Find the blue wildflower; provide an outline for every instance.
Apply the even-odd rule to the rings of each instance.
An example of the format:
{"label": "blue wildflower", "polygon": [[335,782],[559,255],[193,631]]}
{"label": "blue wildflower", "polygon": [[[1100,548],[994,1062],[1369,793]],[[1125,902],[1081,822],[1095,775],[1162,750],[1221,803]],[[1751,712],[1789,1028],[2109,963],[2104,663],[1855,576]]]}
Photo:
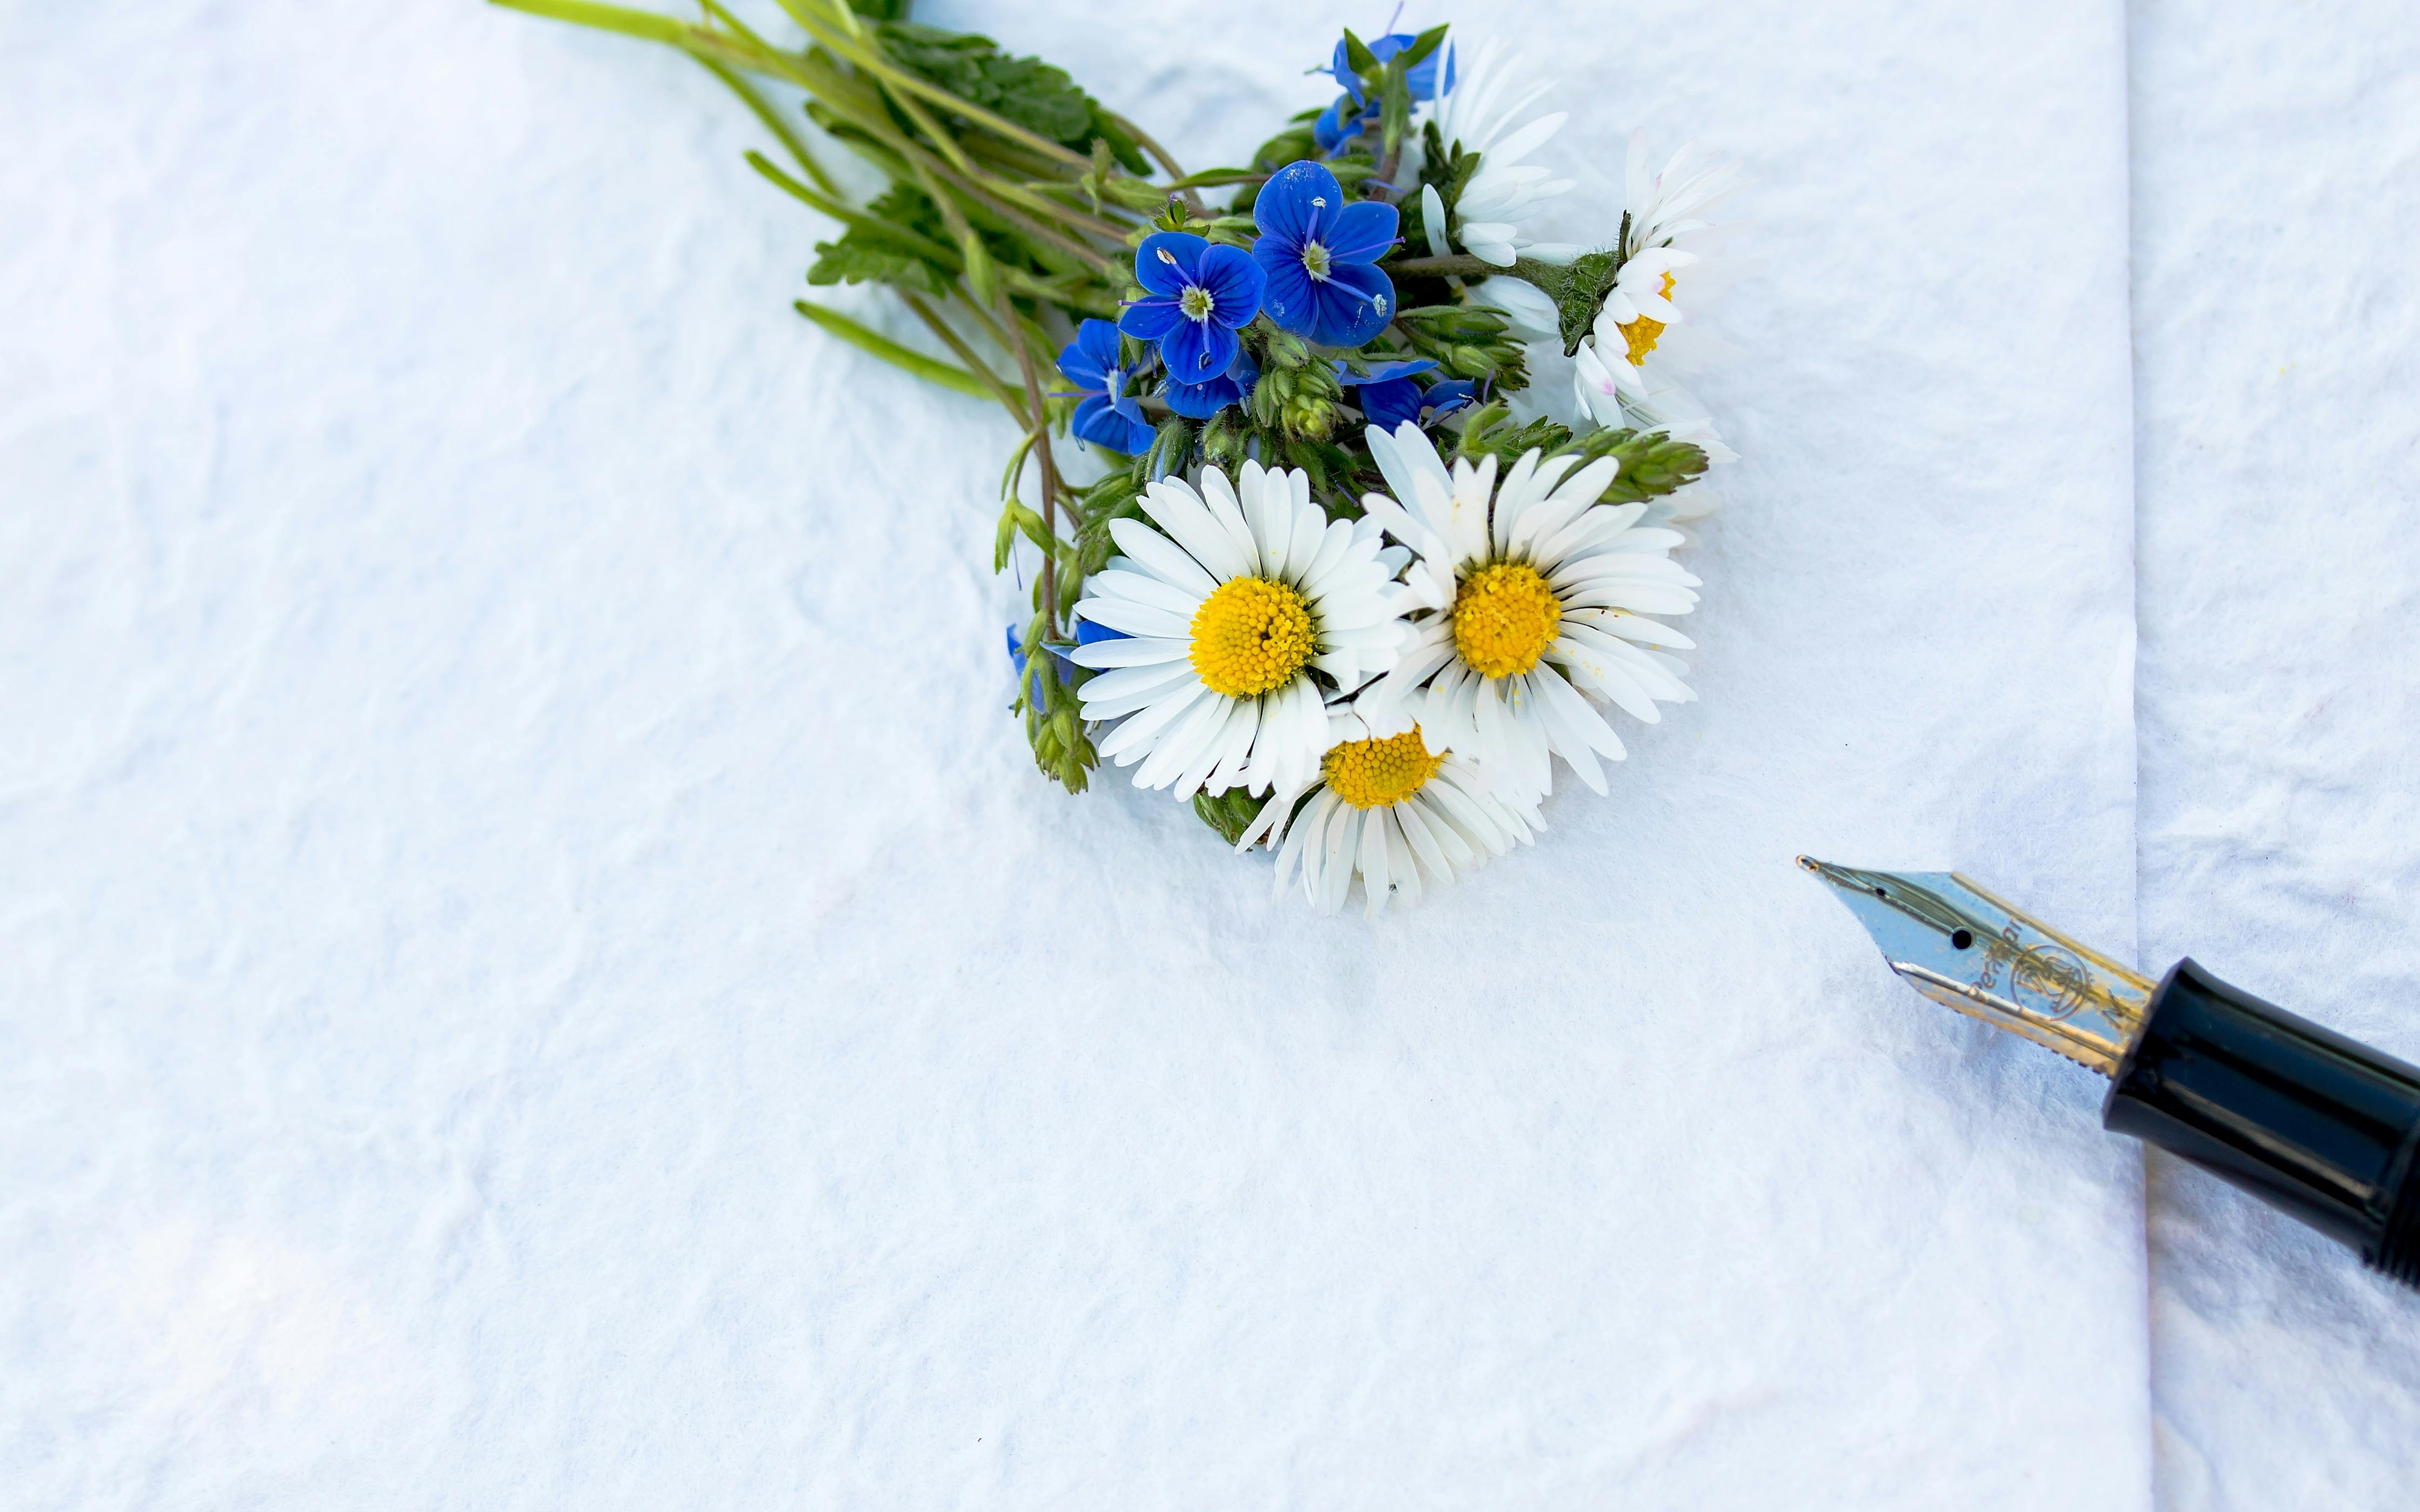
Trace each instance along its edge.
{"label": "blue wildflower", "polygon": [[[1102,640],[1130,638],[1126,634],[1083,619],[1078,619],[1076,646],[1089,645]],[[1021,687],[1029,659],[1023,648],[1019,632],[1016,625],[1006,627],[1006,645],[1008,654]],[[1057,675],[1063,684],[1069,682],[1078,668],[1071,658],[1068,647],[1054,645],[1050,647]]]}
{"label": "blue wildflower", "polygon": [[1156,342],[1171,378],[1200,383],[1225,372],[1240,347],[1236,329],[1249,322],[1261,309],[1264,273],[1249,255],[1232,246],[1217,245],[1190,233],[1164,232],[1145,238],[1135,256],[1136,277],[1149,296],[1127,306],[1119,320],[1119,330],[1140,340]]}
{"label": "blue wildflower", "polygon": [[1376,201],[1347,201],[1336,176],[1320,162],[1305,160],[1281,168],[1264,185],[1254,204],[1254,218],[1261,234],[1251,255],[1265,277],[1264,307],[1280,329],[1325,345],[1356,347],[1377,334],[1389,322],[1395,308],[1394,288],[1388,275],[1372,265],[1395,246],[1399,219],[1395,206]]}
{"label": "blue wildflower", "polygon": [[1143,417],[1137,399],[1125,393],[1126,375],[1121,365],[1122,350],[1118,328],[1106,320],[1087,319],[1080,323],[1076,341],[1061,351],[1058,367],[1083,396],[1073,416],[1072,430],[1078,439],[1124,455],[1140,455],[1151,445],[1156,429]]}
{"label": "blue wildflower", "polygon": [[1380,121],[1380,106],[1374,101],[1364,107],[1357,105],[1352,96],[1341,96],[1314,122],[1313,136],[1324,156],[1334,158],[1354,138],[1366,133]]}
{"label": "blue wildflower", "polygon": [[1440,419],[1476,402],[1477,387],[1471,379],[1452,378],[1440,381],[1431,386],[1422,396],[1423,407],[1430,412],[1432,420]]}
{"label": "blue wildflower", "polygon": [[1359,387],[1358,402],[1367,423],[1389,432],[1405,421],[1432,424],[1472,403],[1477,390],[1471,380],[1453,378],[1437,381],[1423,391],[1413,377],[1437,367],[1433,360],[1384,362],[1374,364],[1367,374],[1355,374],[1340,363],[1335,364],[1340,387]]}
{"label": "blue wildflower", "polygon": [[1170,378],[1162,393],[1172,412],[1190,419],[1209,420],[1229,405],[1242,403],[1258,381],[1259,372],[1249,352],[1240,347],[1226,373],[1200,384],[1187,384]]}
{"label": "blue wildflower", "polygon": [[1389,433],[1405,420],[1418,422],[1423,406],[1423,394],[1413,376],[1434,369],[1438,365],[1432,360],[1381,362],[1373,365],[1367,374],[1354,373],[1342,363],[1335,363],[1338,383],[1344,388],[1359,387],[1358,402],[1368,423]]}
{"label": "blue wildflower", "polygon": [[[1406,76],[1413,100],[1427,100],[1435,97],[1438,69],[1441,56],[1446,62],[1445,88],[1450,92],[1456,80],[1450,52],[1441,48],[1409,69]],[[1364,99],[1359,79],[1347,62],[1348,45],[1340,38],[1333,52],[1331,71],[1357,105]],[[1368,44],[1372,54],[1382,65],[1411,46],[1418,39],[1410,34],[1388,34]]]}

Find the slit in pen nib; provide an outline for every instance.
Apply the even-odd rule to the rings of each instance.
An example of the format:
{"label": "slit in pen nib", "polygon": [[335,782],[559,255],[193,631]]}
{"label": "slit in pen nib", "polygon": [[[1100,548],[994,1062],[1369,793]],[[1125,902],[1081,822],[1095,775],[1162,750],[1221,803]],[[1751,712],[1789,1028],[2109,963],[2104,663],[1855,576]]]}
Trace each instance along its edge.
{"label": "slit in pen nib", "polygon": [[1820,877],[1866,929],[1894,971],[1934,1001],[2048,1047],[2103,1075],[2112,1075],[2139,1033],[2154,984],[2134,971],[2024,914],[1958,873],[1882,872],[1839,866],[1801,855],[1798,865]]}

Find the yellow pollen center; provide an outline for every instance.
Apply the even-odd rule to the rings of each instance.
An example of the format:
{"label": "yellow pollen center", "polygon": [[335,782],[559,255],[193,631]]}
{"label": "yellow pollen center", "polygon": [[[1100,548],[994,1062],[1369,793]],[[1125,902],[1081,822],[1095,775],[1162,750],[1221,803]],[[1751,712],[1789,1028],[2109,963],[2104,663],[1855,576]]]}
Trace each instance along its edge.
{"label": "yellow pollen center", "polygon": [[[1631,365],[1636,366],[1656,348],[1666,324],[1642,316],[1618,327],[1624,337]],[[1674,274],[1668,271],[1663,275],[1661,293],[1668,301],[1677,282]]]}
{"label": "yellow pollen center", "polygon": [[1497,563],[1470,572],[1460,584],[1452,615],[1454,643],[1462,660],[1483,676],[1492,678],[1528,672],[1559,632],[1560,606],[1541,574],[1528,563]]}
{"label": "yellow pollen center", "polygon": [[1191,622],[1190,662],[1212,691],[1232,698],[1256,697],[1285,686],[1314,654],[1313,625],[1309,607],[1299,592],[1285,584],[1254,576],[1229,579],[1205,599]]}
{"label": "yellow pollen center", "polygon": [[1419,792],[1442,766],[1446,757],[1430,754],[1417,727],[1408,733],[1388,738],[1347,742],[1335,747],[1324,755],[1322,766],[1325,783],[1341,800],[1361,810],[1390,806],[1407,799]]}

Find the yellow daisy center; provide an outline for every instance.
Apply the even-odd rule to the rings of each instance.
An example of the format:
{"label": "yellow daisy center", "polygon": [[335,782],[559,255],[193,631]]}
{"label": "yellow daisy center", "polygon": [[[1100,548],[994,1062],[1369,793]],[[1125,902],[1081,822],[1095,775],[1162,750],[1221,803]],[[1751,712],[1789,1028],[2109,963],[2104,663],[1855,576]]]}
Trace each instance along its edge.
{"label": "yellow daisy center", "polygon": [[1542,575],[1528,563],[1505,562],[1477,569],[1462,579],[1452,612],[1453,641],[1463,661],[1483,676],[1493,678],[1528,672],[1559,635],[1561,607]]}
{"label": "yellow daisy center", "polygon": [[1419,791],[1443,765],[1446,757],[1429,753],[1418,727],[1405,733],[1384,739],[1368,739],[1343,743],[1326,751],[1322,763],[1324,783],[1342,801],[1361,810],[1401,803]]}
{"label": "yellow daisy center", "polygon": [[1212,691],[1231,698],[1256,697],[1285,686],[1315,654],[1311,610],[1301,594],[1291,586],[1263,578],[1242,577],[1220,585],[1204,601],[1191,622],[1190,663]]}
{"label": "yellow daisy center", "polygon": [[[1637,366],[1646,356],[1655,349],[1667,325],[1643,316],[1618,327],[1624,338],[1631,365]],[[1675,285],[1675,275],[1668,271],[1663,275],[1661,293],[1668,301]]]}

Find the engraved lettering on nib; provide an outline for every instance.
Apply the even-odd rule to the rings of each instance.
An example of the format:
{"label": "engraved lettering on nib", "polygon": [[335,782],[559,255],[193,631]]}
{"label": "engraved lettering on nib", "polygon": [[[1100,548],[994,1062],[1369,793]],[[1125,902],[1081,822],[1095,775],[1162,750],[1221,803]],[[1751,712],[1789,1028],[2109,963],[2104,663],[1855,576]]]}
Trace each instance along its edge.
{"label": "engraved lettering on nib", "polygon": [[2019,954],[2012,964],[2010,988],[2022,1007],[2055,1021],[2071,1017],[2084,1007],[2090,991],[2090,973],[2082,959],[2059,946],[2036,945]]}

